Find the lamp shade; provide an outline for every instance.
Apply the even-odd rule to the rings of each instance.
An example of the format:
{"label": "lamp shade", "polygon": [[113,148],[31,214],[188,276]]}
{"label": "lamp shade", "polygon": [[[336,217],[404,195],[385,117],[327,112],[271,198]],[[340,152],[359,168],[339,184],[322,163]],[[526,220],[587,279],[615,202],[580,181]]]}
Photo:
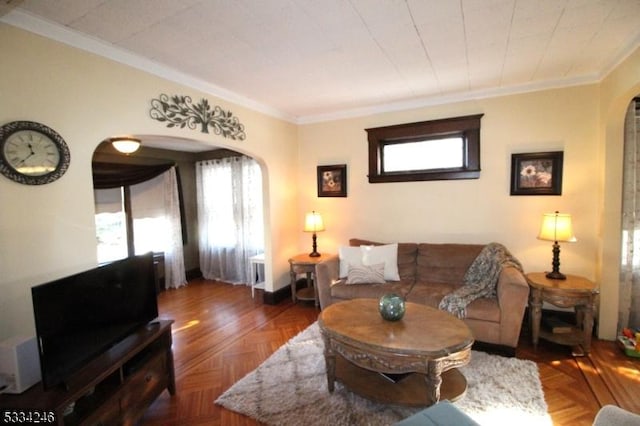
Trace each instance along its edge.
{"label": "lamp shade", "polygon": [[313,211],[306,214],[304,228],[304,232],[319,232],[325,230],[322,217],[319,213]]}
{"label": "lamp shade", "polygon": [[576,239],[573,233],[571,215],[569,214],[562,214],[557,211],[553,213],[546,213],[544,214],[539,234],[537,238],[541,240],[545,240],[557,242],[559,241],[570,242],[575,242]]}
{"label": "lamp shade", "polygon": [[111,141],[113,147],[118,151],[125,154],[129,154],[137,151],[140,146],[141,141],[139,139],[131,137],[123,137],[119,138],[112,138]]}

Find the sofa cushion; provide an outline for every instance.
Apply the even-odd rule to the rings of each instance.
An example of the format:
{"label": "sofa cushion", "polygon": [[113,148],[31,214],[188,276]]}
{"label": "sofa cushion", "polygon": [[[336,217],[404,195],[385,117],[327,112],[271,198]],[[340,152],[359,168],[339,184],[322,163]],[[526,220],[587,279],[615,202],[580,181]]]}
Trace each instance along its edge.
{"label": "sofa cushion", "polygon": [[[442,298],[453,291],[457,286],[453,284],[441,283],[431,283],[417,282],[407,297],[407,301],[426,305],[437,309]],[[500,322],[500,308],[497,299],[483,298],[479,298],[470,303],[467,307],[467,314],[466,318],[477,319],[493,322]]]}
{"label": "sofa cushion", "polygon": [[384,274],[385,270],[385,263],[378,263],[380,264],[368,265],[356,265],[350,264],[346,284],[358,284],[377,283],[381,284],[385,283],[385,278]]}
{"label": "sofa cushion", "polygon": [[367,298],[373,298],[378,299],[382,296],[388,293],[404,294],[410,288],[411,284],[403,281],[392,282],[388,282],[384,284],[356,285],[349,285],[342,280],[331,286],[330,290],[332,298],[344,299]]}
{"label": "sofa cushion", "polygon": [[476,319],[491,322],[499,323],[501,319],[501,313],[498,300],[493,298],[479,298],[470,303],[466,308],[466,319]]}
{"label": "sofa cushion", "polygon": [[450,283],[462,286],[465,273],[470,266],[481,251],[484,245],[466,244],[435,244],[423,243],[418,245],[417,262],[417,273],[416,280],[419,282],[433,282]]}
{"label": "sofa cushion", "polygon": [[384,278],[388,281],[398,281],[400,280],[397,261],[398,251],[398,243],[375,246],[373,245],[365,246],[367,245],[360,246],[362,253],[362,261],[363,265],[370,266],[382,263],[384,266]]}
{"label": "sofa cushion", "polygon": [[407,301],[426,305],[437,309],[441,299],[447,294],[451,293],[457,286],[453,284],[443,283],[435,283],[417,282],[407,297]]}
{"label": "sofa cushion", "polygon": [[[412,282],[416,279],[416,258],[418,251],[418,244],[414,243],[398,243],[397,261],[399,277],[401,281]],[[349,242],[350,246],[358,247],[362,245],[385,245],[383,243],[360,239],[350,239]]]}
{"label": "sofa cushion", "polygon": [[347,277],[349,270],[350,265],[358,266],[362,266],[362,253],[360,247],[355,247],[343,246],[339,248],[339,258],[340,262],[339,271],[339,277],[343,278]]}

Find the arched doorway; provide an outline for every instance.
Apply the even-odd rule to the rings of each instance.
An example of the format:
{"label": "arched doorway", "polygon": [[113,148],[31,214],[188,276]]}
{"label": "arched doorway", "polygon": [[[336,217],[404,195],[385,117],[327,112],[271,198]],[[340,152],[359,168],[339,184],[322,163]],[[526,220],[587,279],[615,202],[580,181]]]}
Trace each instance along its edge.
{"label": "arched doorway", "polygon": [[[143,140],[141,148],[133,154],[125,155],[116,151],[106,139],[96,148],[92,159],[95,186],[96,167],[102,164],[122,166],[136,165],[160,169],[168,165],[175,165],[178,173],[180,192],[180,211],[184,257],[184,266],[188,279],[200,276],[199,240],[196,183],[196,163],[201,162],[242,155],[236,151],[217,147],[191,140],[158,136],[136,136]],[[162,186],[162,182],[156,179],[128,187],[126,191],[118,187],[110,192],[93,190],[96,203],[96,229],[99,234],[110,227],[120,232],[119,253],[131,255],[140,250],[148,251],[150,242],[157,232],[158,227],[144,214],[155,209],[149,205],[157,186]],[[98,223],[101,215],[107,218],[115,215],[114,223]],[[99,250],[101,242],[106,240],[105,236],[97,235]],[[149,236],[144,236],[144,228],[150,231]],[[264,215],[259,220],[264,224]],[[136,208],[136,195],[139,199]],[[124,202],[127,197],[129,205]],[[149,226],[143,226],[146,221]]]}

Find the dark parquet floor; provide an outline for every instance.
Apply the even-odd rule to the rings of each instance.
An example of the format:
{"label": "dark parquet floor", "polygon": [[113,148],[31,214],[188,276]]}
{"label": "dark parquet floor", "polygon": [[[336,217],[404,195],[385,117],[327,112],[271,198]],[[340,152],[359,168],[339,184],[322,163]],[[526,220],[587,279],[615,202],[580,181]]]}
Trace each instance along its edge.
{"label": "dark parquet floor", "polygon": [[[197,279],[185,287],[160,293],[159,300],[161,317],[174,319],[173,342],[177,387],[177,394],[172,397],[165,391],[149,409],[140,424],[144,426],[241,425],[256,425],[256,421],[213,404],[214,400],[235,382],[254,369],[279,347],[315,321],[319,311],[312,304],[305,302],[295,304],[288,300],[274,306],[263,304],[260,290],[252,300],[250,288]],[[605,404],[614,404],[640,414],[640,359],[626,357],[612,342],[595,339],[590,356],[576,358],[571,356],[570,348],[541,341],[536,351],[532,348],[526,328],[516,353],[517,358],[533,360],[538,364],[546,400],[554,425],[591,425],[598,410]]]}

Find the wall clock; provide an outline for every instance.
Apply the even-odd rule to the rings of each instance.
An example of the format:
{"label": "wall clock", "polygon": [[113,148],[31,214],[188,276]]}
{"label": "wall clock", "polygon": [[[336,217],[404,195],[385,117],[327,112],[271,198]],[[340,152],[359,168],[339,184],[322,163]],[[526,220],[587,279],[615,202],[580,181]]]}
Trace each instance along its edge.
{"label": "wall clock", "polygon": [[68,146],[60,135],[52,129],[40,123],[29,121],[14,121],[0,127],[0,173],[16,182],[29,185],[38,185],[50,183],[60,178],[66,171],[70,162],[70,152]]}

